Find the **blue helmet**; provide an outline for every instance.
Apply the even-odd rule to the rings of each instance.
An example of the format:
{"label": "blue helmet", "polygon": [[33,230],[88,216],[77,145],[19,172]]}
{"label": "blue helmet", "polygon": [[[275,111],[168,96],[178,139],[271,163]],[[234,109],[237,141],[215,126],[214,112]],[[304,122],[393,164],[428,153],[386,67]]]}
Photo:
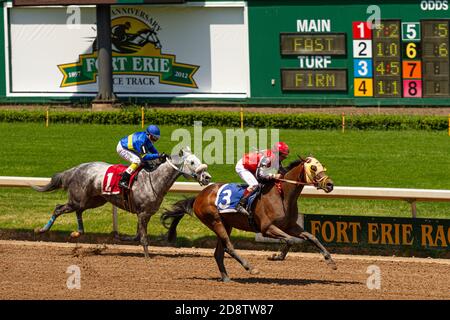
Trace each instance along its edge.
{"label": "blue helmet", "polygon": [[149,125],[146,130],[147,134],[151,135],[157,139],[161,138],[160,137],[160,130],[158,126],[154,125]]}

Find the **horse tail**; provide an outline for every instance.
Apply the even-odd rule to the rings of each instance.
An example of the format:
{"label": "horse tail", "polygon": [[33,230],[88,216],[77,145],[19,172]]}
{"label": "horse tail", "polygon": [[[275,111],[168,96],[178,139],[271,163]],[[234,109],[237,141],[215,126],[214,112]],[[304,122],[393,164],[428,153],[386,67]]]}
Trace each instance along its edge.
{"label": "horse tail", "polygon": [[188,198],[179,201],[174,204],[170,210],[166,210],[161,216],[160,220],[164,227],[168,229],[167,239],[170,243],[174,243],[176,239],[176,229],[178,224],[183,217],[186,213],[192,216],[193,210],[193,205],[196,198],[192,197]]}
{"label": "horse tail", "polygon": [[46,185],[41,187],[39,186],[32,186],[33,189],[40,192],[46,192],[55,190],[63,187],[63,183],[62,179],[63,175],[62,173],[58,173],[54,175],[53,175],[50,182]]}

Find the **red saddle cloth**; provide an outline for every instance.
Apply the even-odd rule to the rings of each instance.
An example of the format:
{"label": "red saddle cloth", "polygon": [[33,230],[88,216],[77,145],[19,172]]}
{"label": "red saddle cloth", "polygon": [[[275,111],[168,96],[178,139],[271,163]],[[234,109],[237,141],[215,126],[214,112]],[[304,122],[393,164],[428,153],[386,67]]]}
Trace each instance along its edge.
{"label": "red saddle cloth", "polygon": [[[117,165],[112,165],[108,167],[105,173],[102,186],[102,193],[107,195],[118,194],[122,193],[122,188],[119,187],[119,183],[123,172],[129,167],[121,164]],[[134,181],[137,174],[141,169],[141,166],[131,175],[130,182],[130,187],[132,186]]]}

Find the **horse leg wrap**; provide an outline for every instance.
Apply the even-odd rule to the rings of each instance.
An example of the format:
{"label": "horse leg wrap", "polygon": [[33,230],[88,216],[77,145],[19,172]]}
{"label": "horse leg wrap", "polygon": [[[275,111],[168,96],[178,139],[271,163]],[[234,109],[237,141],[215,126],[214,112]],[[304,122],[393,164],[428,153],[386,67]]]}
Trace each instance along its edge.
{"label": "horse leg wrap", "polygon": [[83,221],[81,216],[77,216],[78,230],[79,233],[84,233],[84,228]]}
{"label": "horse leg wrap", "polygon": [[57,217],[55,214],[53,214],[47,223],[43,228],[41,231],[44,232],[49,230],[52,226]]}

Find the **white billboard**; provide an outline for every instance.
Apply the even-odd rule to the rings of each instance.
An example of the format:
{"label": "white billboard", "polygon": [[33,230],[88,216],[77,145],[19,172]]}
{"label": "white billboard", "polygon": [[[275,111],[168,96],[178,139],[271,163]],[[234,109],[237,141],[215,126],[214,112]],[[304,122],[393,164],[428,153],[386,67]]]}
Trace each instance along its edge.
{"label": "white billboard", "polygon": [[[226,3],[212,5],[192,4],[164,6],[111,6],[111,33],[113,56],[114,90],[119,96],[228,97],[245,97],[249,95],[249,65],[247,11],[244,3],[227,6]],[[9,8],[9,35],[7,51],[9,71],[8,96],[54,96],[91,95],[97,93],[97,40],[95,7],[57,7]]]}

